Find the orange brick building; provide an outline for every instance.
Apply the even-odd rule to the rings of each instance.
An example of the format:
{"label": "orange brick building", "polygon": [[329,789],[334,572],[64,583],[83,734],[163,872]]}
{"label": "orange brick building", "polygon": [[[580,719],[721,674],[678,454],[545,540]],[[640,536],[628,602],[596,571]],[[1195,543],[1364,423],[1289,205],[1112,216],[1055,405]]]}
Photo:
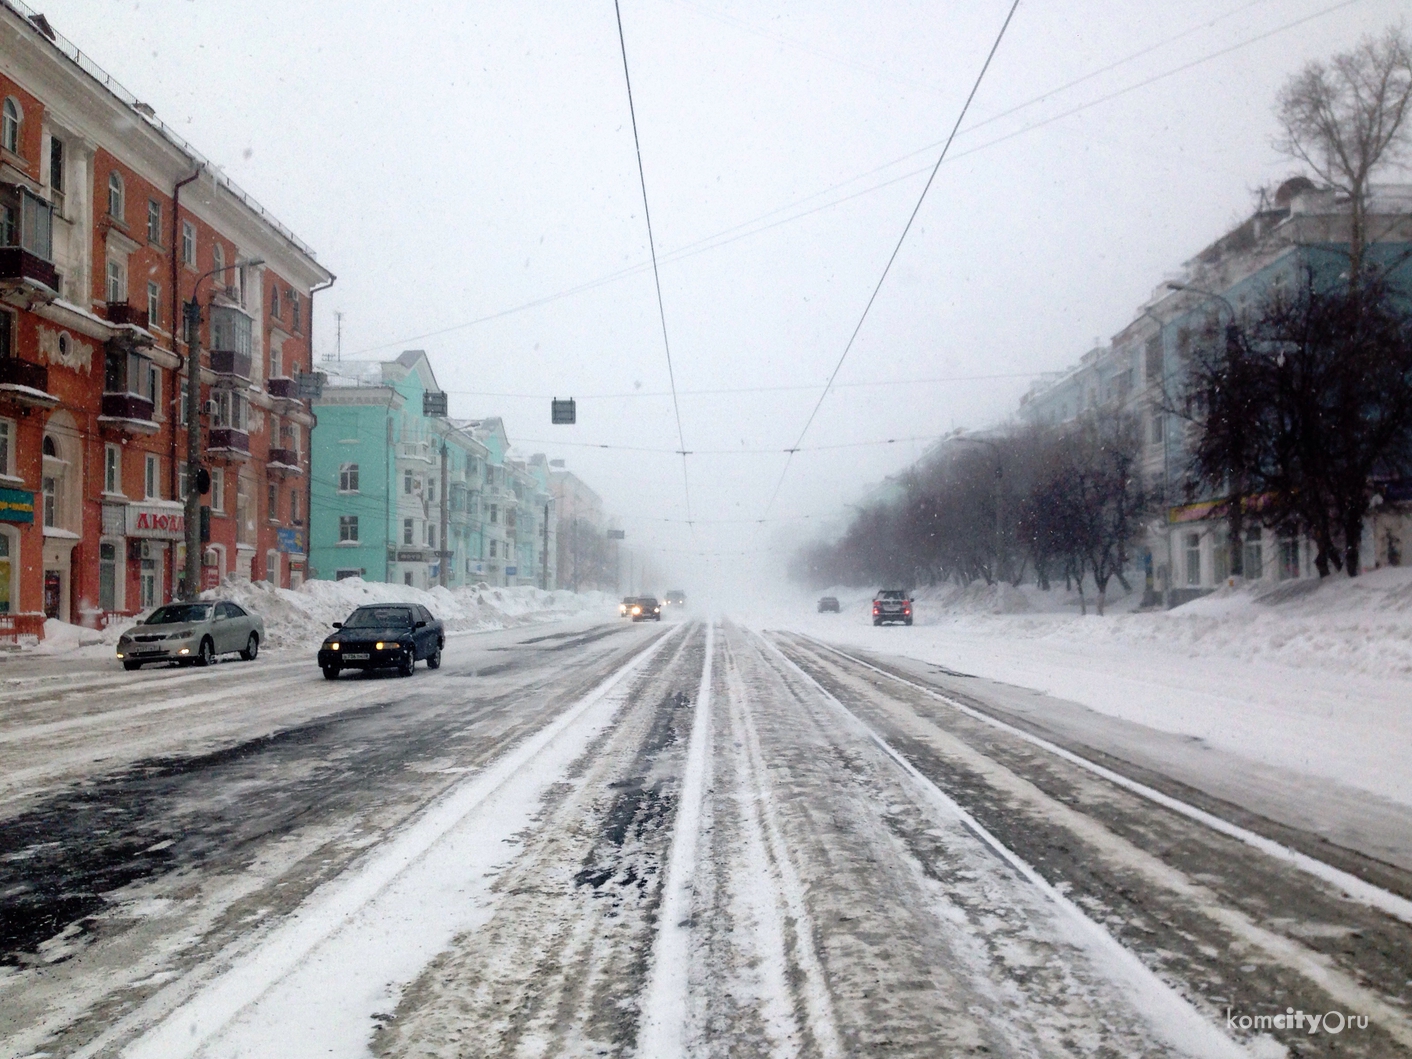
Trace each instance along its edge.
{"label": "orange brick building", "polygon": [[200,424],[212,487],[201,503],[209,509],[208,543],[203,544],[203,584],[234,576],[292,585],[304,577],[310,431],[315,420],[295,381],[311,369],[312,297],[334,279],[309,248],[48,25],[18,2],[0,5],[0,630],[47,616],[92,626],[173,598],[183,574],[187,353],[180,306],[195,295],[202,308]]}

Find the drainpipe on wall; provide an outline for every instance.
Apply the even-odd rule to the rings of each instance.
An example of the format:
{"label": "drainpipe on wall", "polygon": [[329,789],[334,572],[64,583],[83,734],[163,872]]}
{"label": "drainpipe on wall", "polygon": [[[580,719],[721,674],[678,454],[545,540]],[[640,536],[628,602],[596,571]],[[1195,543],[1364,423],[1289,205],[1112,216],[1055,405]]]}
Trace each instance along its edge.
{"label": "drainpipe on wall", "polygon": [[[179,330],[182,302],[179,285],[180,215],[180,190],[186,185],[198,179],[204,170],[202,163],[191,175],[176,182],[172,195],[172,232],[170,252],[171,296],[171,331],[173,353],[178,353]],[[170,494],[173,499],[184,499],[177,496],[179,479],[178,462],[178,413],[181,391],[178,370],[174,375],[170,393],[168,422],[171,433],[170,450]],[[176,570],[176,544],[168,548],[167,594],[175,599],[177,583]]]}
{"label": "drainpipe on wall", "polygon": [[[309,428],[307,437],[308,469],[306,476],[305,533],[305,562],[304,579],[311,579],[313,541],[312,537],[313,525],[313,432],[317,425],[317,419],[312,410],[312,397],[307,406],[314,423]],[[310,355],[309,372],[314,373],[314,294],[329,289],[336,281],[336,277],[331,275],[327,282],[312,287],[309,292],[308,319],[308,350]]]}

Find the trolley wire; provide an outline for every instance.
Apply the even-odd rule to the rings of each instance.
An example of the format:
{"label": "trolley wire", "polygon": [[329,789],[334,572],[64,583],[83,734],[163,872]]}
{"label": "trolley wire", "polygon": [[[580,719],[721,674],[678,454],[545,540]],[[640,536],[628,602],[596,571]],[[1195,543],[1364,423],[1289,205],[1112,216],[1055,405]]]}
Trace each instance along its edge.
{"label": "trolley wire", "polygon": [[769,515],[790,468],[794,454],[798,451],[856,340],[913,224],[968,110],[987,72],[1018,6],[1020,0],[1014,0],[998,33],[933,167],[910,215],[843,351],[796,441],[789,451],[779,480],[765,510],[765,518]]}

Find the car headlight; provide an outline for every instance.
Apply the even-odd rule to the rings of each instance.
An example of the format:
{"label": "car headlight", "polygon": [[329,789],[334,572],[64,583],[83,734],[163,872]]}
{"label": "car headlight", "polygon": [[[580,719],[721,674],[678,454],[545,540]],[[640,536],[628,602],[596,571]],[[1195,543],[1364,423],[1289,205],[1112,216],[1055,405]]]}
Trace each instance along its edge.
{"label": "car headlight", "polygon": [[387,646],[383,641],[379,641],[375,643],[375,650],[383,650]]}
{"label": "car headlight", "polygon": [[336,641],[328,644],[329,649],[336,651],[340,649],[340,643]]}

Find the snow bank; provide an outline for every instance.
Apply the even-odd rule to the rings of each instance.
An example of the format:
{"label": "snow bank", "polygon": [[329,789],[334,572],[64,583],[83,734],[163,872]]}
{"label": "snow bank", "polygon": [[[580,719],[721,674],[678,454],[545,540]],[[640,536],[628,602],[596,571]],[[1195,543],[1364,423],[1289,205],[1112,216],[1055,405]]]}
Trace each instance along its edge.
{"label": "snow bank", "polygon": [[[576,593],[564,590],[547,591],[531,587],[494,588],[486,584],[449,590],[439,587],[429,590],[352,578],[340,581],[309,580],[295,590],[278,588],[266,582],[229,581],[218,590],[203,592],[202,599],[230,599],[262,617],[266,628],[266,647],[315,647],[330,630],[331,622],[344,620],[356,606],[373,603],[405,602],[421,604],[444,623],[448,631],[483,631],[560,619],[580,612],[601,610],[606,615],[616,615],[616,599],[600,592]],[[100,632],[49,620],[45,627],[45,640],[31,651],[46,654],[61,654],[89,645],[111,647],[134,620],[116,622]]]}

